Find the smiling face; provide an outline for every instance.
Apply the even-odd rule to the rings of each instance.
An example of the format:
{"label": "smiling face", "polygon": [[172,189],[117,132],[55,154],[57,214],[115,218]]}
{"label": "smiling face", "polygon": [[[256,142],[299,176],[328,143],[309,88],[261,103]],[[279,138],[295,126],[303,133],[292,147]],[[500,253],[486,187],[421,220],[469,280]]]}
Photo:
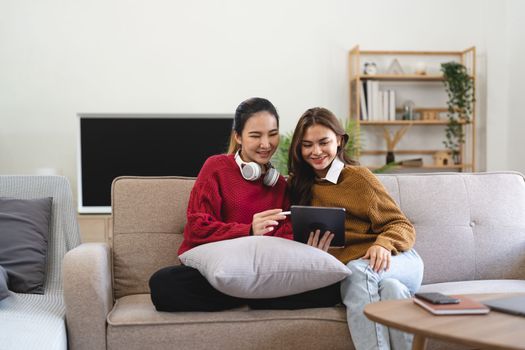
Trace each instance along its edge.
{"label": "smiling face", "polygon": [[245,162],[255,162],[261,165],[267,164],[276,150],[279,143],[279,133],[277,120],[275,116],[266,111],[262,111],[256,113],[249,117],[245,124],[241,134],[235,134],[236,141],[241,147],[241,159]]}
{"label": "smiling face", "polygon": [[301,142],[301,154],[303,158],[313,169],[317,177],[321,178],[325,177],[332,162],[335,158],[341,141],[341,137],[336,135],[334,131],[329,128],[319,124],[314,124],[306,129]]}

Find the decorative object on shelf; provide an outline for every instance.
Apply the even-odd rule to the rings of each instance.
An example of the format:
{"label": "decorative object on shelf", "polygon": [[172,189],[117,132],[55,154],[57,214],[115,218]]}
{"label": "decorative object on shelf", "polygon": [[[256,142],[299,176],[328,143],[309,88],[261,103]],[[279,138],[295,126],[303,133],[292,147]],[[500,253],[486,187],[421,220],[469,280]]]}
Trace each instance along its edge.
{"label": "decorative object on shelf", "polygon": [[448,166],[453,164],[453,161],[452,156],[450,151],[438,151],[433,154],[434,165],[439,166]]}
{"label": "decorative object on shelf", "polygon": [[364,74],[369,75],[373,75],[377,74],[377,67],[376,63],[372,62],[366,62],[364,65]]}
{"label": "decorative object on shelf", "polygon": [[441,63],[441,71],[443,72],[444,82],[448,98],[447,104],[448,108],[447,116],[449,120],[445,131],[446,139],[443,143],[450,150],[455,163],[460,164],[462,160],[460,158],[460,148],[465,141],[465,136],[462,124],[469,124],[471,121],[472,111],[472,107],[475,100],[474,95],[474,84],[472,76],[470,76],[467,69],[463,64],[456,62]]}
{"label": "decorative object on shelf", "polygon": [[409,124],[402,127],[395,132],[393,136],[387,128],[383,126],[383,136],[386,142],[387,147],[386,164],[389,164],[395,162],[395,157],[394,150],[396,146],[413,124]]}
{"label": "decorative object on shelf", "polygon": [[426,63],[424,62],[417,62],[415,68],[415,74],[420,75],[425,75],[427,74],[426,67]]}
{"label": "decorative object on shelf", "polygon": [[387,70],[387,74],[396,75],[400,75],[404,74],[404,72],[398,60],[397,59],[393,59]]}
{"label": "decorative object on shelf", "polygon": [[404,103],[403,107],[403,111],[402,120],[414,120],[414,107],[415,105],[413,101],[409,100],[408,100]]}
{"label": "decorative object on shelf", "polygon": [[434,109],[419,109],[421,117],[420,119],[426,121],[438,120],[439,118],[439,111]]}

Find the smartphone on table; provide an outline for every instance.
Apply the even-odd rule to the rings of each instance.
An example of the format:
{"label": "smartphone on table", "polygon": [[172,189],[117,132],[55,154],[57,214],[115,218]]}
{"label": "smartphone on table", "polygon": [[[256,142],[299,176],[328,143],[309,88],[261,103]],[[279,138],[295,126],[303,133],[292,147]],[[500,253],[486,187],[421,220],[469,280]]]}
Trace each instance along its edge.
{"label": "smartphone on table", "polygon": [[456,298],[448,296],[444,294],[435,292],[431,292],[427,293],[415,293],[415,297],[429,302],[433,304],[456,304],[460,302],[460,300]]}

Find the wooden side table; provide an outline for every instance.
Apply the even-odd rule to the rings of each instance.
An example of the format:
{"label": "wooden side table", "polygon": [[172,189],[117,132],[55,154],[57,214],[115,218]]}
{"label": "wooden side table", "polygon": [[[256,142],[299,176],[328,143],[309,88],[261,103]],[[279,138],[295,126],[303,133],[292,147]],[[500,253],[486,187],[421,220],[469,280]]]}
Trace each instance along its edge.
{"label": "wooden side table", "polygon": [[[426,348],[427,338],[435,338],[464,345],[480,347],[486,349],[525,349],[525,317],[517,316],[494,311],[484,315],[458,315],[436,316],[413,303],[412,299],[383,301],[367,305],[364,310],[365,315],[371,320],[406,332],[414,334],[413,350],[422,350]],[[507,294],[472,294],[467,297],[480,301],[516,295],[515,293]]]}

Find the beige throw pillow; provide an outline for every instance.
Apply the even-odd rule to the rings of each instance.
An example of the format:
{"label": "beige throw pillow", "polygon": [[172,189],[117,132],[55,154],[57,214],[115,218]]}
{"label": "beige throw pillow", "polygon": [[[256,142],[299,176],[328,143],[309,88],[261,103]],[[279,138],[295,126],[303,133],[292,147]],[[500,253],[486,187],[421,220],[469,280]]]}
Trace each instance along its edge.
{"label": "beige throw pillow", "polygon": [[294,241],[276,237],[264,236],[250,236],[234,239],[205,244],[194,248],[184,253],[179,257],[183,264],[198,269],[216,289],[226,294],[242,298],[272,298],[295,294],[327,286],[343,279],[351,274],[350,270],[333,256],[319,249]]}

